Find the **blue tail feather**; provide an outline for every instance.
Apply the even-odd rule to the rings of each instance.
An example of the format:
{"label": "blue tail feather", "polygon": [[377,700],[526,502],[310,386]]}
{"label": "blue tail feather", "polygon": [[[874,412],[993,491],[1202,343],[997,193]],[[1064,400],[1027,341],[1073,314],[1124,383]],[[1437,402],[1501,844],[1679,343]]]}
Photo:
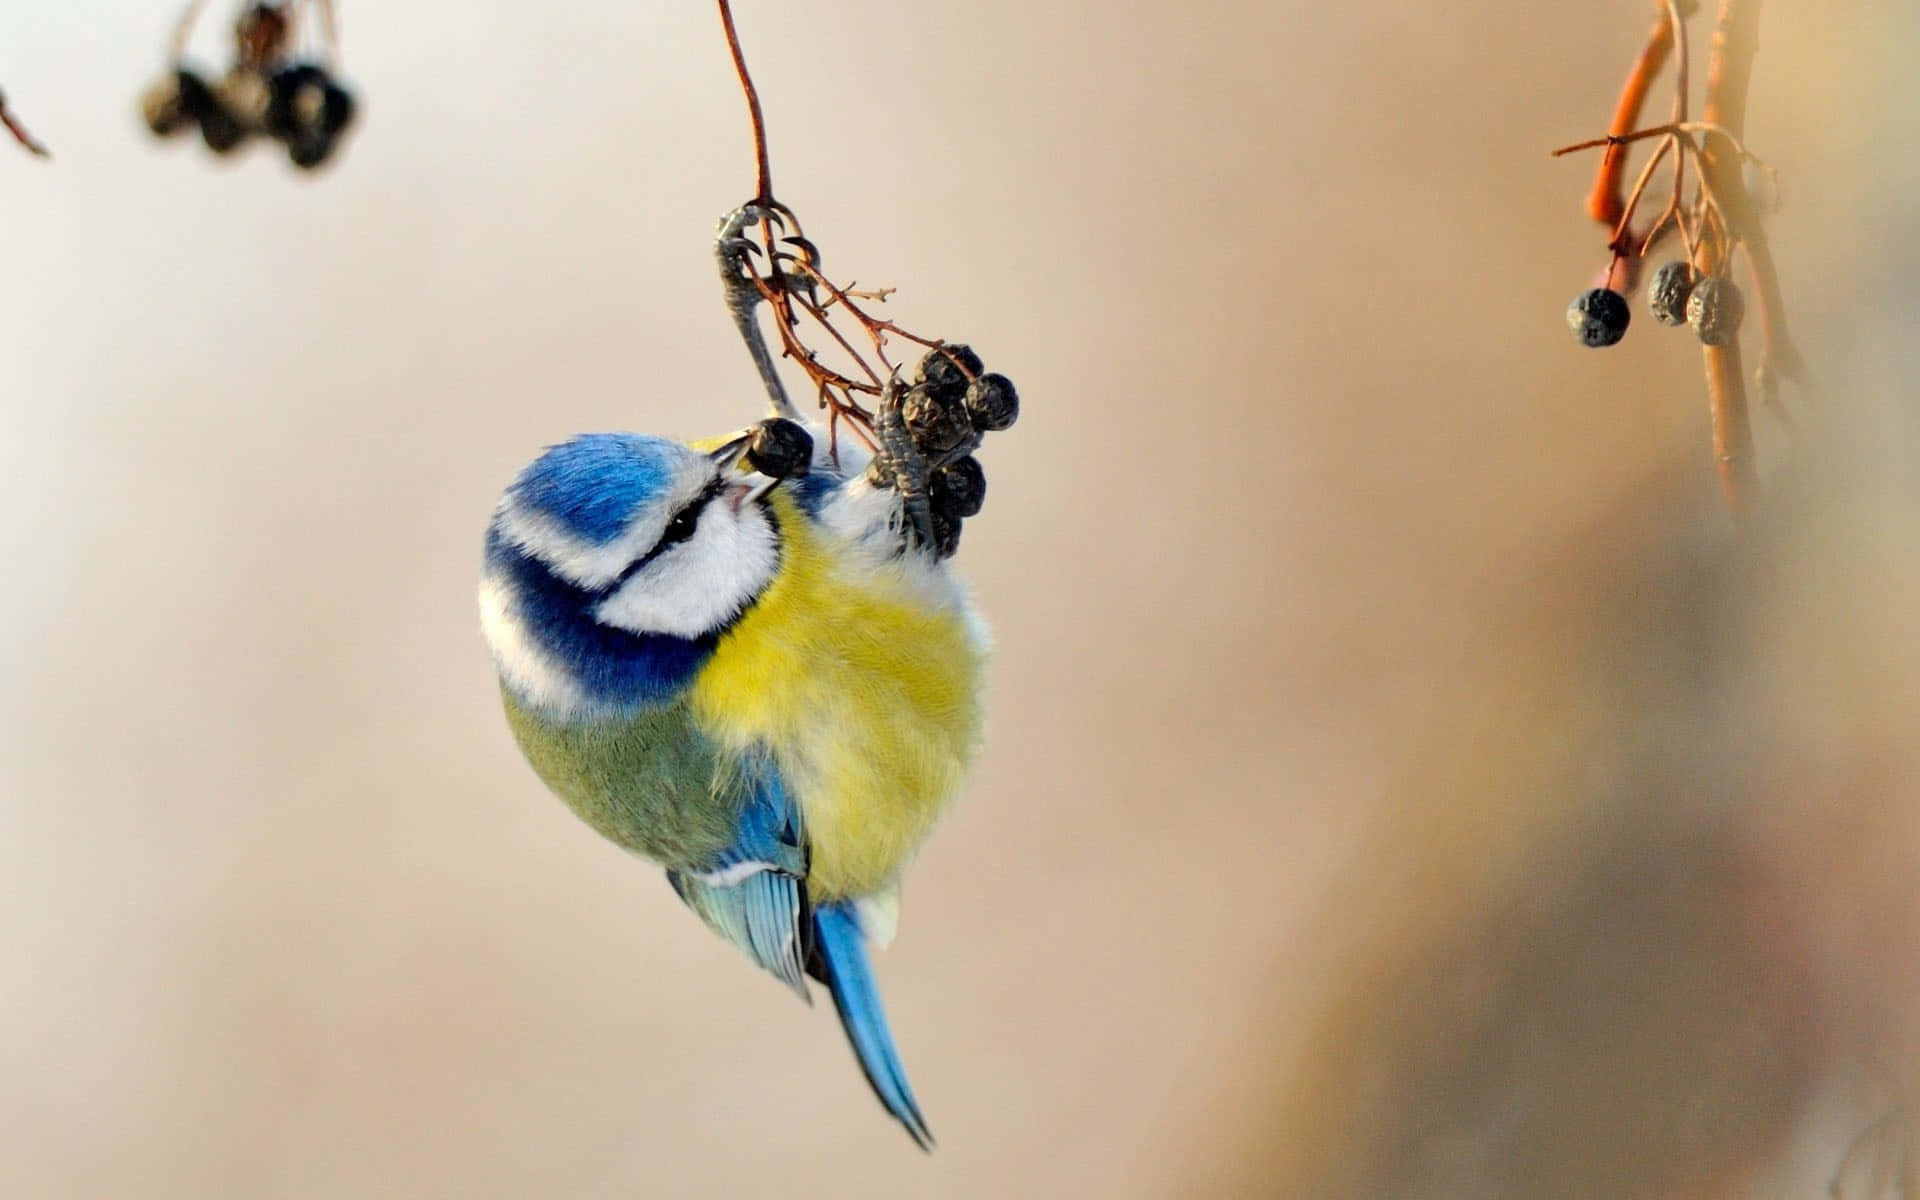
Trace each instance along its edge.
{"label": "blue tail feather", "polygon": [[865,938],[851,903],[830,903],[812,909],[814,935],[809,971],[828,986],[857,1058],[880,1102],[907,1130],[924,1151],[933,1149],[933,1138],[912,1093],[888,1027],[866,953]]}

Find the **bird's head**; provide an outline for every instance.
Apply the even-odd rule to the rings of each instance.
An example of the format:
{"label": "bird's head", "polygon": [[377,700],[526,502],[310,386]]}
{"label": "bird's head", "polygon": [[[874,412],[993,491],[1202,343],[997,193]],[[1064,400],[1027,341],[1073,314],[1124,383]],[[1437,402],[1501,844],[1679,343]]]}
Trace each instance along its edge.
{"label": "bird's head", "polygon": [[781,562],[777,522],[750,477],[735,470],[738,440],[708,454],[667,439],[631,434],[589,434],[550,448],[523,470],[502,496],[489,527],[480,596],[484,631],[504,683],[522,704],[555,717],[611,716],[673,695],[696,672],[720,637],[773,580]]}

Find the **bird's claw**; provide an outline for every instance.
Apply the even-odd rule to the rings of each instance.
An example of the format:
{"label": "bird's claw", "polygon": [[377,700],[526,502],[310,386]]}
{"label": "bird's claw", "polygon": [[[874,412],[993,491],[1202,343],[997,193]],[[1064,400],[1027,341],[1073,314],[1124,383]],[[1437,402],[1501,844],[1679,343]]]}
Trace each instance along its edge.
{"label": "bird's claw", "polygon": [[797,421],[799,416],[778,376],[776,365],[755,317],[755,306],[760,302],[764,285],[781,286],[782,276],[775,267],[771,281],[763,279],[753,268],[754,256],[766,254],[762,247],[742,233],[748,226],[764,218],[778,219],[784,205],[772,210],[750,203],[727,215],[720,223],[715,248],[726,304],[768,394],[772,415]]}
{"label": "bird's claw", "polygon": [[888,483],[900,495],[909,545],[934,550],[937,544],[928,492],[931,469],[927,459],[915,444],[902,419],[901,395],[904,390],[897,377],[888,382],[877,408],[875,427],[876,439],[875,460]]}
{"label": "bird's claw", "polygon": [[799,230],[798,220],[787,206],[775,200],[754,200],[741,205],[721,219],[717,236],[722,241],[738,238],[748,227],[765,221],[777,226],[783,234],[790,228],[797,234]]}

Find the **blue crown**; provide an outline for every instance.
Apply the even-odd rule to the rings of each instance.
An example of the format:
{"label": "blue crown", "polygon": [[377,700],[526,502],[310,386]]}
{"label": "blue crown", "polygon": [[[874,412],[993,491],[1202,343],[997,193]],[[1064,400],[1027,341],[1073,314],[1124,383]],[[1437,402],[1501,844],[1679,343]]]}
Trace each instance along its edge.
{"label": "blue crown", "polygon": [[577,537],[597,546],[617,539],[640,509],[661,497],[679,468],[698,453],[667,439],[628,433],[585,434],[550,448],[525,468],[509,489],[509,495],[522,511],[546,516]]}

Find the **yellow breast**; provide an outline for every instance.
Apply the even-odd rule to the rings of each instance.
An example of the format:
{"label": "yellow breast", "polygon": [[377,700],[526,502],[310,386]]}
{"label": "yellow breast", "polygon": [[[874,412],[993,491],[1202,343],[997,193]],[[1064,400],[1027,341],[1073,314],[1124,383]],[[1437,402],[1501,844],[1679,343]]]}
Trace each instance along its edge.
{"label": "yellow breast", "polygon": [[896,563],[877,569],[850,556],[780,491],[770,497],[782,528],[782,567],[764,594],[723,639],[692,689],[693,711],[701,727],[736,751],[770,748],[801,809],[812,852],[809,892],[819,902],[874,894],[890,884],[954,796],[980,735],[982,651],[961,608],[931,600]]}

